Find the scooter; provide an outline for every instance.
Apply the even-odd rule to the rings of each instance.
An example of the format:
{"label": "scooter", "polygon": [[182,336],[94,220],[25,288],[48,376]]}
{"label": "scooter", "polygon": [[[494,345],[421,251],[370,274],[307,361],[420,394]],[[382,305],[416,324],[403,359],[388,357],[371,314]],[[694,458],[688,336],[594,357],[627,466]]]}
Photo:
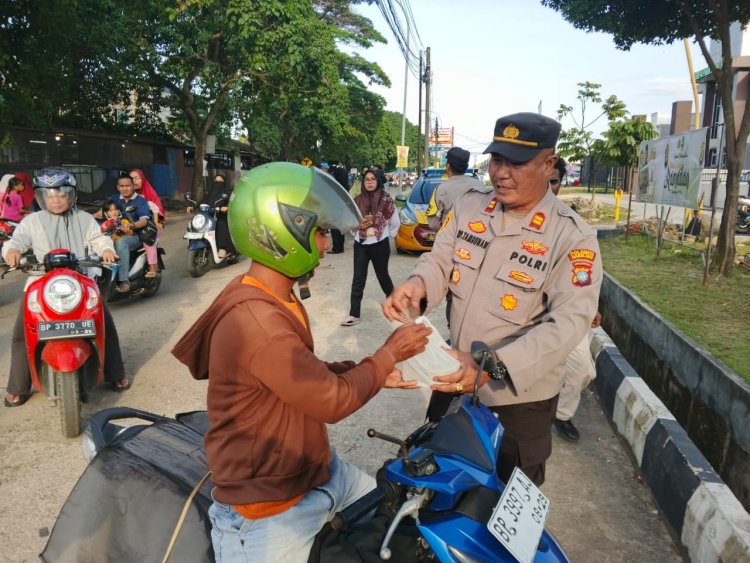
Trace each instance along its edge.
{"label": "scooter", "polygon": [[[128,280],[131,288],[126,292],[117,291],[117,270],[111,270],[96,277],[97,283],[106,302],[116,302],[139,296],[146,298],[153,296],[159,289],[162,279],[162,272],[165,268],[162,256],[166,254],[163,248],[157,246],[157,254],[158,260],[156,277],[150,278],[145,277],[148,270],[148,265],[144,247],[142,245],[130,252],[130,270],[128,274]],[[102,231],[112,236],[113,225],[111,221],[99,219]],[[135,222],[130,214],[135,208],[127,208],[124,215],[131,223]]]}
{"label": "scooter", "polygon": [[[444,418],[421,426],[403,441],[369,429],[368,436],[399,444],[398,458],[386,462],[377,475],[378,487],[335,516],[317,535],[308,562],[393,560],[398,561],[478,562],[482,561],[565,562],[569,559],[544,525],[551,503],[523,473],[517,469],[505,485],[497,478],[495,464],[504,433],[500,422],[478,399],[478,379],[484,369],[491,370],[494,356],[481,342],[471,346],[479,367],[473,395],[456,396]],[[45,561],[85,559],[86,553],[96,553],[101,560],[125,554],[132,560],[214,561],[207,510],[211,504],[211,485],[202,441],[209,424],[205,411],[182,414],[172,419],[126,407],[102,410],[93,417],[83,442],[90,464],[65,503],[41,558]],[[118,425],[120,419],[141,419],[138,424]]]}
{"label": "scooter", "polygon": [[[0,250],[4,243],[11,238],[14,231],[18,224],[17,222],[6,219],[0,218]],[[0,264],[4,263],[0,253]]]}
{"label": "scooter", "polygon": [[37,263],[34,258],[22,257],[20,267],[7,269],[2,276],[16,269],[26,272],[44,272],[43,276],[29,284],[24,297],[24,334],[32,384],[37,391],[46,393],[52,403],[56,403],[59,410],[62,434],[69,439],[80,434],[81,402],[87,402],[90,388],[103,382],[105,332],[102,298],[96,283],[85,274],[87,268],[110,268],[94,256],[84,261],[65,249],[53,249],[45,256],[43,264]]}
{"label": "scooter", "polygon": [[226,194],[214,202],[213,206],[203,203],[199,204],[190,198],[192,193],[186,193],[186,199],[195,210],[195,215],[189,220],[183,238],[188,240],[187,267],[189,274],[195,278],[199,278],[212,268],[235,264],[239,259],[239,255],[235,253],[227,253],[223,258],[219,256],[219,250],[216,243],[217,216],[222,206],[226,204],[227,198]]}
{"label": "scooter", "polygon": [[737,233],[746,234],[750,233],[750,196],[740,196],[738,200],[737,213],[735,228]]}

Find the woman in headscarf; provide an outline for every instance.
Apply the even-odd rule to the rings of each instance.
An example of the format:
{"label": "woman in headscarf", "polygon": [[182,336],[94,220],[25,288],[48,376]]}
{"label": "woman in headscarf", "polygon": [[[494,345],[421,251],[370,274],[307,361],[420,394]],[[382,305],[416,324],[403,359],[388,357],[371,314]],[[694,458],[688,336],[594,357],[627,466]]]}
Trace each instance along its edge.
{"label": "woman in headscarf", "polygon": [[0,217],[3,217],[3,212],[5,199],[9,191],[8,189],[9,181],[15,176],[12,174],[4,174],[0,180]]}
{"label": "woman in headscarf", "polygon": [[21,172],[17,172],[13,175],[24,183],[25,189],[20,194],[23,201],[23,207],[31,211],[36,211],[38,209],[36,202],[34,189],[32,185],[30,176],[28,174]]}
{"label": "woman in headscarf", "polygon": [[[216,215],[216,243],[218,250],[218,255],[220,259],[224,259],[228,254],[237,254],[236,250],[230,236],[227,218],[228,202],[232,191],[228,183],[224,174],[219,173],[215,174],[211,185],[205,195],[202,202],[212,207],[220,208]],[[192,207],[187,208],[188,213],[192,212]]]}
{"label": "woman in headscarf", "polygon": [[143,244],[145,250],[147,261],[149,266],[149,270],[145,275],[146,278],[155,278],[158,274],[158,253],[157,246],[165,224],[166,219],[164,207],[157,193],[145,176],[142,170],[138,169],[132,169],[129,174],[133,182],[136,193],[144,197],[147,201],[157,227],[157,238],[153,245]]}
{"label": "woman in headscarf", "polygon": [[363,216],[363,221],[354,233],[354,263],[349,316],[341,324],[345,326],[352,326],[360,323],[360,307],[366,283],[369,265],[371,261],[381,288],[387,297],[393,290],[393,283],[388,271],[390,252],[390,239],[397,235],[400,223],[392,198],[384,189],[383,177],[372,170],[367,170],[363,176],[361,193],[354,200]]}

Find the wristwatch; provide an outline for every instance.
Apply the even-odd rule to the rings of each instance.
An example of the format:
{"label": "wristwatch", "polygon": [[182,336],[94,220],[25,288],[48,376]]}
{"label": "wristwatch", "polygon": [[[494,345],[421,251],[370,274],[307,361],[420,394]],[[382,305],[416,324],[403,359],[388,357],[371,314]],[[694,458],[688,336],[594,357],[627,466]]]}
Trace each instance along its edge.
{"label": "wristwatch", "polygon": [[507,368],[503,362],[498,359],[495,367],[492,371],[488,372],[491,379],[497,381],[501,381],[508,377],[509,373]]}

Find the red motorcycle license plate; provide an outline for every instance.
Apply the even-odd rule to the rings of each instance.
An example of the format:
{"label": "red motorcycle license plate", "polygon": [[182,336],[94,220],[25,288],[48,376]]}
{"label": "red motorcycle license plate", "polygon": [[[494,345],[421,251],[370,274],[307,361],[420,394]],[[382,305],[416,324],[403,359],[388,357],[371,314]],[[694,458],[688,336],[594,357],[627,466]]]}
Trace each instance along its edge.
{"label": "red motorcycle license plate", "polygon": [[94,337],[96,334],[94,320],[91,319],[87,320],[62,321],[46,322],[39,322],[37,328],[37,332],[39,340],[43,340],[86,337]]}

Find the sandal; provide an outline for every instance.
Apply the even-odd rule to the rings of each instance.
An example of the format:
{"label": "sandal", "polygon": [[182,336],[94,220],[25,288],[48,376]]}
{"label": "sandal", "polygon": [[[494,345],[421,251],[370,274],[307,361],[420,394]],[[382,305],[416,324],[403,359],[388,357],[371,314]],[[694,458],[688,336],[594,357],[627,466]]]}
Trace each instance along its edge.
{"label": "sandal", "polygon": [[147,278],[153,278],[157,277],[158,274],[157,271],[153,270],[149,270],[145,275],[144,277]]}
{"label": "sandal", "polygon": [[359,324],[360,320],[358,317],[350,316],[339,324],[343,326],[353,326]]}
{"label": "sandal", "polygon": [[119,293],[126,293],[130,291],[131,287],[129,282],[122,282],[116,287],[116,291]]}
{"label": "sandal", "polygon": [[[10,408],[22,406],[29,398],[31,394],[24,395],[20,395],[8,394],[4,399],[4,406]],[[16,397],[16,400],[9,400],[10,395]]]}
{"label": "sandal", "polygon": [[127,378],[122,378],[121,380],[111,383],[111,387],[113,391],[120,392],[124,392],[132,387],[132,382]]}

